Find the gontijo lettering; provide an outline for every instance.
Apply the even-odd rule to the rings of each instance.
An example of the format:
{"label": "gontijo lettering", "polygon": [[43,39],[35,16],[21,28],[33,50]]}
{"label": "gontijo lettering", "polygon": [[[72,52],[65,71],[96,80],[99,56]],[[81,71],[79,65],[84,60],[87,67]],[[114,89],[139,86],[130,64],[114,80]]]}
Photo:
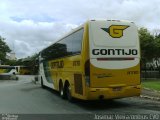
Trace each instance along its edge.
{"label": "gontijo lettering", "polygon": [[137,55],[138,53],[139,52],[135,49],[127,49],[129,50],[121,49],[93,49],[92,52],[93,55]]}

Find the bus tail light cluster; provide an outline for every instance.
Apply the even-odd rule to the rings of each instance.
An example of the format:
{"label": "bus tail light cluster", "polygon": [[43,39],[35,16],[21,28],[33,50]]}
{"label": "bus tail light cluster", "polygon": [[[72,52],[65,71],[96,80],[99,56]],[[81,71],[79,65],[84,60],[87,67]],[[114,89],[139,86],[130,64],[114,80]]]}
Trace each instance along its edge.
{"label": "bus tail light cluster", "polygon": [[89,88],[90,85],[90,76],[85,76],[86,84]]}
{"label": "bus tail light cluster", "polygon": [[90,86],[90,61],[88,59],[85,63],[85,77],[86,85],[89,86]]}

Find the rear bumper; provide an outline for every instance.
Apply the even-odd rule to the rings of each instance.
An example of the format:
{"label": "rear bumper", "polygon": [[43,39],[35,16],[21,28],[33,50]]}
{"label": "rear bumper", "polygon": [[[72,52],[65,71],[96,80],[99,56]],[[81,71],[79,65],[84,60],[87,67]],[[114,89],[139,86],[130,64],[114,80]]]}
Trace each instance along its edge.
{"label": "rear bumper", "polygon": [[87,93],[86,99],[88,100],[92,100],[105,99],[113,99],[122,98],[136,96],[140,96],[141,90],[141,85],[137,85],[135,86],[127,86],[120,88],[122,89],[118,91],[114,91],[113,88],[88,88]]}

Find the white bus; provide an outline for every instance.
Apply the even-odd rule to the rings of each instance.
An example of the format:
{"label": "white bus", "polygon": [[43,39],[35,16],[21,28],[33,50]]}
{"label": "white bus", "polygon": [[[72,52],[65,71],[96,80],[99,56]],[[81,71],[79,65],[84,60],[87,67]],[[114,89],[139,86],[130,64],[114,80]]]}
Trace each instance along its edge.
{"label": "white bus", "polygon": [[4,65],[0,65],[0,75],[15,75],[19,73],[19,71],[18,67],[14,66]]}

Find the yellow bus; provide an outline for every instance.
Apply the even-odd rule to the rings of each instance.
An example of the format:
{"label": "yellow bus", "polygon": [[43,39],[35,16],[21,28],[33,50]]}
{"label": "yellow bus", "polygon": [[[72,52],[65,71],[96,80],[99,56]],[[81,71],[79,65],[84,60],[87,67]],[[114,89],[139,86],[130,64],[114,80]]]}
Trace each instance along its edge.
{"label": "yellow bus", "polygon": [[14,75],[18,74],[18,68],[14,66],[4,65],[0,65],[0,75]]}
{"label": "yellow bus", "polygon": [[31,73],[31,68],[26,66],[14,66],[4,65],[0,65],[0,75],[30,75]]}
{"label": "yellow bus", "polygon": [[76,98],[84,100],[110,99],[121,98],[135,96],[139,96],[141,91],[140,72],[140,47],[138,33],[137,28],[133,22],[117,20],[90,20],[85,23],[61,38],[56,42],[41,51],[39,55],[39,76],[38,78],[41,83],[41,87],[49,87],[59,92],[60,96],[69,100]]}
{"label": "yellow bus", "polygon": [[31,73],[31,68],[27,66],[18,66],[19,70],[19,75],[30,75]]}

